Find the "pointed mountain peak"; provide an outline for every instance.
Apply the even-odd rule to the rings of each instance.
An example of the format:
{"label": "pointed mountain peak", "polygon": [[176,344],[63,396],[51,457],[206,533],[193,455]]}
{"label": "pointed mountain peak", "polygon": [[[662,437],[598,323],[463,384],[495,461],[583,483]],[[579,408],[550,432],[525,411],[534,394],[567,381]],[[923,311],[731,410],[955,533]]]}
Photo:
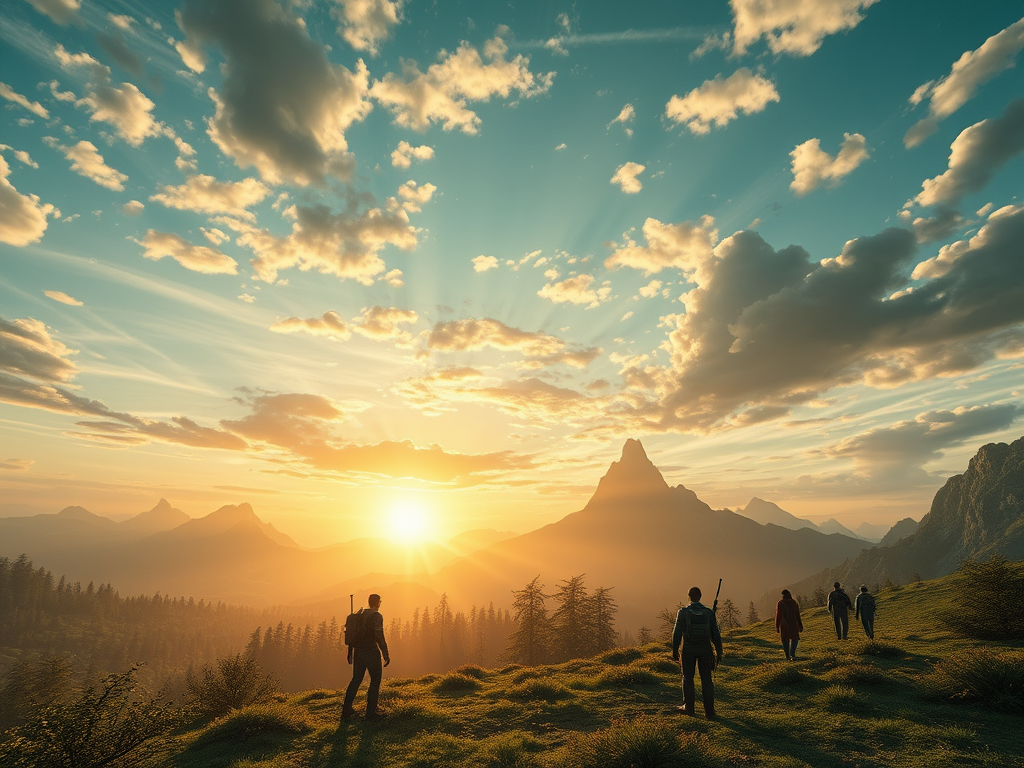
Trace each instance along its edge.
{"label": "pointed mountain peak", "polygon": [[152,512],[165,512],[170,511],[173,509],[170,504],[165,498],[161,498],[158,502],[155,507],[150,510]]}
{"label": "pointed mountain peak", "polygon": [[599,501],[629,497],[639,497],[663,494],[668,491],[668,486],[661,473],[648,457],[639,440],[628,439],[623,447],[620,460],[612,463],[607,473],[602,477],[591,501]]}

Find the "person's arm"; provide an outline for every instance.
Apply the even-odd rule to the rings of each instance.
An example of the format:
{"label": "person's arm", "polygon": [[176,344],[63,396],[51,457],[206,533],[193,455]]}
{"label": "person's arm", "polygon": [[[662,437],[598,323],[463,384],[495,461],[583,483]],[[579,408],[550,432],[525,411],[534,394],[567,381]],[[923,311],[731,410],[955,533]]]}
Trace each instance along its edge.
{"label": "person's arm", "polygon": [[711,633],[716,652],[716,660],[715,664],[716,668],[720,664],[723,653],[723,646],[720,631],[715,614],[711,612]]}
{"label": "person's arm", "polygon": [[378,612],[374,619],[374,627],[375,641],[382,654],[385,668],[390,664],[390,656],[384,634],[383,623],[383,618]]}
{"label": "person's arm", "polygon": [[859,619],[859,615],[860,609],[861,598],[860,594],[854,599],[855,620]]}
{"label": "person's arm", "polygon": [[679,659],[679,648],[682,640],[685,624],[685,617],[684,610],[680,609],[677,613],[676,619],[673,630],[672,645],[672,657],[675,661]]}
{"label": "person's arm", "polygon": [[783,607],[782,601],[777,602],[777,608],[776,612],[775,623],[776,632],[779,633],[781,632],[782,617]]}

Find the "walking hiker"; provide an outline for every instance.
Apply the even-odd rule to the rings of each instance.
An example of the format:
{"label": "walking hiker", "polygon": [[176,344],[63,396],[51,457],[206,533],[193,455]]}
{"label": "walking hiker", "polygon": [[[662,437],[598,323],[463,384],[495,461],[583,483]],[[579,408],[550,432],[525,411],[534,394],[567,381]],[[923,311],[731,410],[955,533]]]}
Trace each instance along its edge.
{"label": "walking hiker", "polygon": [[868,638],[874,640],[874,618],[876,606],[875,598],[869,593],[866,585],[861,585],[860,591],[855,600],[855,619],[860,618],[865,632]]}
{"label": "walking hiker", "polygon": [[382,655],[384,668],[390,664],[390,657],[383,630],[383,618],[379,612],[381,597],[377,594],[370,594],[368,600],[368,607],[348,616],[345,627],[345,641],[348,647],[347,660],[353,667],[353,675],[346,692],[341,718],[345,719],[354,716],[353,703],[357,692],[366,673],[369,672],[370,680],[367,696],[366,720],[378,720],[384,716],[376,711],[382,674]]}
{"label": "walking hiker", "polygon": [[783,589],[781,593],[782,597],[777,604],[775,623],[776,631],[780,634],[786,659],[792,661],[796,661],[796,651],[799,640],[799,635],[803,630],[799,604],[792,597],[789,589]]}
{"label": "walking hiker", "polygon": [[833,591],[829,593],[827,603],[828,610],[832,615],[837,635],[837,639],[846,640],[849,627],[848,610],[853,607],[852,602],[846,592],[841,587],[841,583],[835,581]]}
{"label": "walking hiker", "polygon": [[716,718],[712,672],[720,663],[723,652],[721,636],[714,612],[700,603],[701,591],[698,587],[692,587],[688,593],[691,603],[678,611],[674,627],[672,645],[672,659],[680,662],[680,643],[682,647],[681,663],[684,706],[677,708],[687,715],[694,716],[695,696],[694,676],[698,669],[700,674],[703,704],[706,717],[711,720]]}

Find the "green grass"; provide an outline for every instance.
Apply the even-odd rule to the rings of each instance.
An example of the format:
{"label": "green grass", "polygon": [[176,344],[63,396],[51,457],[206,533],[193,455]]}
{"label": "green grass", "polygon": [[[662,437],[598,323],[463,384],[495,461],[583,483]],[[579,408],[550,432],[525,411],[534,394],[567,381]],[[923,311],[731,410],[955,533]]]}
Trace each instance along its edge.
{"label": "green grass", "polygon": [[[766,622],[726,632],[724,664],[715,672],[718,721],[686,717],[674,710],[681,701],[679,670],[663,644],[613,650],[594,658],[533,668],[511,665],[489,671],[469,664],[443,675],[385,680],[380,705],[388,718],[376,724],[360,717],[339,721],[343,691],[310,691],[183,730],[173,737],[169,768],[426,768],[558,768],[752,765],[770,768],[846,765],[907,767],[960,765],[1024,768],[1024,754],[1019,743],[1024,672],[1024,643],[982,643],[955,636],[936,616],[956,598],[949,578],[880,593],[875,642],[868,642],[858,624],[847,641],[836,641],[830,617],[823,609],[806,609],[798,662],[786,662],[772,623]],[[361,693],[355,707],[360,714],[365,703]]]}

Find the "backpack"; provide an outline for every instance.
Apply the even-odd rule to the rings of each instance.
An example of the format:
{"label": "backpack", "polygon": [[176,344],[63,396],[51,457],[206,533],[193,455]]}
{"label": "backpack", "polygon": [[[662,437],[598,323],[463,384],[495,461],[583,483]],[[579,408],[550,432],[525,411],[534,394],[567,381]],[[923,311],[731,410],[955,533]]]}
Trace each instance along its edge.
{"label": "backpack", "polygon": [[710,623],[710,612],[706,609],[687,609],[687,620],[684,635],[685,642],[691,645],[702,645],[710,642],[711,638]]}
{"label": "backpack", "polygon": [[346,620],[344,630],[344,636],[345,644],[349,646],[355,646],[368,645],[374,641],[370,619],[370,612],[361,608],[358,612],[349,614]]}
{"label": "backpack", "polygon": [[859,608],[860,612],[866,612],[870,613],[874,612],[876,604],[874,597],[867,592],[859,594]]}

